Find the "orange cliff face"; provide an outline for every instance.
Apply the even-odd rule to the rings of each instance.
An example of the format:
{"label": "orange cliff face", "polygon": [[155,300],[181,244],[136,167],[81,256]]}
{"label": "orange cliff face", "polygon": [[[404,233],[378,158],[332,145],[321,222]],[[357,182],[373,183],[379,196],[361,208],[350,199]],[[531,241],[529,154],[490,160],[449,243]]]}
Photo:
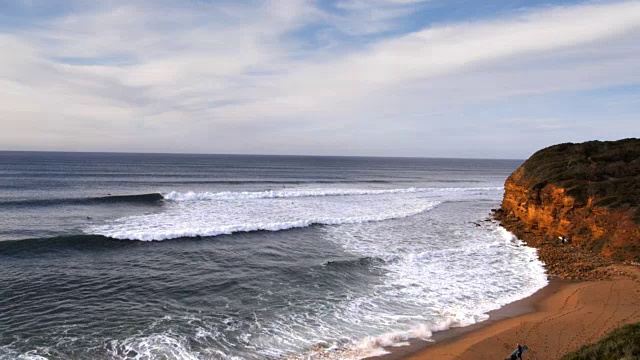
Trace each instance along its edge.
{"label": "orange cliff face", "polygon": [[[598,151],[611,152],[611,146],[597,147],[586,152],[583,144],[564,144],[542,150],[535,154],[509,177],[505,184],[505,193],[501,208],[503,223],[508,230],[518,227],[517,232],[533,246],[540,246],[542,242],[556,244],[560,236],[567,238],[571,244],[613,260],[625,260],[640,261],[640,226],[636,204],[626,196],[630,186],[637,186],[636,181],[640,176],[636,171],[634,163],[627,167],[619,165],[615,157],[605,156],[598,158]],[[640,153],[640,140],[636,140],[631,148]],[[587,164],[577,170],[573,169],[574,164]],[[619,181],[621,173],[626,175],[625,181]],[[612,143],[592,142],[587,144],[616,144]],[[623,204],[619,206],[606,206],[616,202]],[[576,173],[576,178],[571,178],[570,174]],[[632,161],[639,162],[637,155]],[[527,233],[537,235],[526,237]],[[614,162],[617,166],[609,166]]]}

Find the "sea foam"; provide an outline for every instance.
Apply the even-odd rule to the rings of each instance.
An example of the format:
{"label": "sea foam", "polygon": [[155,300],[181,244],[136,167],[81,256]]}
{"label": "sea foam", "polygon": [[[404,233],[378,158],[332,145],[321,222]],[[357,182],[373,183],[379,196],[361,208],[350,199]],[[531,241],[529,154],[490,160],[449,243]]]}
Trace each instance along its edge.
{"label": "sea foam", "polygon": [[489,319],[487,313],[514,301],[530,296],[548,283],[543,265],[538,259],[536,249],[527,247],[511,233],[494,223],[486,224],[487,229],[470,229],[470,234],[481,235],[475,240],[469,239],[469,246],[417,252],[410,252],[411,246],[388,243],[377,244],[373,242],[367,244],[347,242],[343,243],[355,252],[374,256],[384,251],[404,254],[384,265],[387,272],[385,283],[377,287],[365,298],[351,300],[368,306],[351,306],[339,310],[341,321],[356,324],[362,319],[375,319],[381,331],[379,335],[351,339],[348,343],[334,342],[329,346],[312,347],[310,351],[289,357],[293,359],[358,359],[385,354],[388,347],[408,345],[408,340],[417,338],[429,341],[435,332],[472,325]]}
{"label": "sea foam", "polygon": [[[322,230],[323,239],[331,241],[358,260],[356,266],[344,261],[317,264],[337,277],[373,271],[381,280],[360,293],[356,283],[341,290],[346,295],[338,300],[325,297],[314,302],[290,302],[286,311],[272,313],[267,320],[256,317],[233,325],[249,335],[237,337],[235,345],[243,347],[245,358],[355,359],[384,353],[384,347],[405,345],[412,338],[430,339],[434,332],[487,320],[487,312],[530,295],[548,283],[535,249],[527,247],[510,233],[491,222],[484,222],[480,228],[469,222],[460,222],[459,211],[465,211],[470,201],[498,201],[503,191],[498,187],[478,188],[324,189],[295,189],[249,192],[167,193],[161,213],[123,218],[87,229],[89,233],[130,240],[163,240],[181,237],[208,236],[260,230],[274,231],[314,225],[331,225]],[[146,344],[178,352],[176,343],[167,339],[151,338],[130,339],[124,347],[145,353]],[[226,335],[223,324],[207,324],[207,331]],[[422,215],[423,219],[409,220]],[[363,262],[358,259],[376,259]]]}
{"label": "sea foam", "polygon": [[390,210],[374,213],[368,212],[351,216],[341,216],[337,214],[306,214],[301,217],[292,213],[289,220],[279,221],[270,214],[266,214],[262,217],[240,220],[221,221],[213,216],[209,217],[196,216],[177,216],[166,218],[161,215],[129,217],[111,224],[91,228],[86,232],[124,240],[156,241],[186,237],[215,236],[240,232],[263,231],[276,231],[306,227],[313,225],[332,225],[351,224],[381,221],[412,216],[431,209],[439,204],[439,202],[431,201],[413,207],[396,210]]}
{"label": "sea foam", "polygon": [[350,189],[330,188],[306,189],[284,190],[275,190],[236,192],[227,191],[223,192],[181,192],[173,191],[163,195],[165,200],[178,201],[226,200],[251,199],[280,198],[314,197],[329,196],[345,196],[368,195],[400,194],[421,193],[447,193],[464,192],[469,193],[487,191],[502,191],[503,187],[482,187],[460,188],[412,188],[384,189]]}
{"label": "sea foam", "polygon": [[446,188],[413,188],[373,189],[308,188],[243,192],[179,192],[173,191],[163,195],[166,202],[162,212],[155,214],[127,217],[89,228],[84,232],[119,239],[155,241],[186,237],[213,236],[242,232],[263,231],[275,231],[319,225],[334,225],[376,222],[413,216],[433,208],[444,201],[453,201],[463,199],[492,196],[502,191],[502,187]]}

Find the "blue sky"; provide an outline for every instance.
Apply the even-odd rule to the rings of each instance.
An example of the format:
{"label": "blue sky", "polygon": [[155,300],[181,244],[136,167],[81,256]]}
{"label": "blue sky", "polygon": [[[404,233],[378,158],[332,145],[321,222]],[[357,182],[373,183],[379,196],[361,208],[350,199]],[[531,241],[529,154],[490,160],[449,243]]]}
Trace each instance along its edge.
{"label": "blue sky", "polygon": [[555,143],[640,136],[640,1],[554,1],[384,0],[160,1],[0,0],[0,123],[0,150],[33,150],[224,153],[507,158],[525,158],[538,149]]}

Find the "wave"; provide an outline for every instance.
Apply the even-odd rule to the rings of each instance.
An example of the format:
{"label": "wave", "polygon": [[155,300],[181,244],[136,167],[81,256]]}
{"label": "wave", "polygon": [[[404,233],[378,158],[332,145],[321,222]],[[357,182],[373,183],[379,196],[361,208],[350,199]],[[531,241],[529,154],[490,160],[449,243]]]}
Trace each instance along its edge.
{"label": "wave", "polygon": [[99,197],[75,198],[62,198],[40,199],[18,200],[4,201],[0,202],[0,206],[12,207],[29,206],[47,206],[70,205],[112,204],[128,203],[135,204],[153,204],[161,202],[164,198],[162,194],[158,193],[149,193],[147,194],[123,195],[111,195]]}
{"label": "wave", "polygon": [[[95,197],[75,198],[65,198],[31,199],[0,201],[0,207],[19,207],[73,205],[128,204],[152,205],[160,203],[164,200],[177,202],[184,201],[229,200],[261,199],[270,198],[289,198],[335,196],[379,195],[390,194],[427,193],[494,191],[503,190],[503,187],[435,188],[411,188],[383,189],[342,189],[338,188],[316,189],[294,189],[235,192],[231,191],[215,192],[183,192],[173,191],[164,194],[158,193],[135,194],[129,195],[111,195]],[[372,180],[368,182],[385,182],[377,180]]]}
{"label": "wave", "polygon": [[[162,195],[167,204],[166,211],[158,214],[121,218],[108,223],[90,228],[84,232],[124,240],[157,241],[179,238],[200,237],[209,237],[243,232],[262,231],[276,231],[320,225],[334,225],[373,222],[412,216],[434,207],[443,202],[462,200],[496,194],[503,187],[476,187],[416,188],[412,187],[391,189],[365,189],[331,188],[297,189],[233,192],[172,192]],[[307,201],[266,201],[277,199],[292,199],[294,198],[311,198]],[[345,197],[338,201],[330,197]]]}
{"label": "wave", "polygon": [[277,198],[312,197],[329,196],[344,196],[367,195],[400,194],[412,193],[441,192],[462,192],[485,191],[494,191],[503,190],[503,187],[484,187],[462,188],[413,188],[385,189],[309,189],[287,190],[273,190],[249,192],[233,192],[229,191],[213,193],[209,192],[195,193],[197,192],[187,192],[185,193],[173,191],[163,196],[165,200],[177,201],[227,200],[250,199]]}
{"label": "wave", "polygon": [[409,341],[413,339],[420,339],[424,341],[432,341],[433,333],[448,330],[455,327],[465,327],[486,319],[487,318],[479,318],[475,321],[461,321],[452,316],[431,323],[419,324],[406,331],[395,331],[376,336],[370,336],[357,340],[349,340],[321,342],[311,347],[309,351],[299,354],[288,356],[287,360],[319,359],[336,360],[358,360],[367,358],[383,356],[390,353],[385,348],[391,347],[406,346],[410,345]]}
{"label": "wave", "polygon": [[[470,241],[471,246],[458,247],[402,254],[392,261],[384,263],[387,282],[381,286],[382,292],[371,291],[370,296],[374,299],[383,299],[383,304],[392,304],[396,301],[417,305],[418,313],[404,317],[393,310],[385,312],[385,307],[373,307],[370,313],[378,319],[392,320],[377,328],[381,333],[360,337],[334,337],[311,346],[301,353],[286,357],[290,360],[315,359],[349,359],[353,360],[388,354],[386,348],[410,345],[409,341],[413,339],[432,341],[434,333],[457,327],[466,327],[489,319],[489,312],[496,310],[507,304],[527,297],[548,284],[543,265],[538,259],[536,249],[527,247],[511,233],[500,226],[485,233],[482,241]],[[370,256],[341,262],[353,266],[361,262],[375,261],[376,257]],[[348,310],[340,316],[341,321],[353,321]],[[379,303],[369,298],[369,303]],[[430,314],[430,309],[438,309]],[[484,232],[475,232],[478,236]]]}
{"label": "wave", "polygon": [[302,179],[300,180],[184,180],[186,181],[181,180],[178,182],[183,183],[214,184],[238,185],[249,184],[264,184],[287,185],[320,184],[356,184],[360,183],[377,184],[385,184],[395,182],[404,182],[396,180],[392,181],[388,180],[375,180],[377,179],[369,180],[306,180]]}
{"label": "wave", "polygon": [[99,235],[122,240],[157,241],[180,238],[199,237],[211,237],[221,235],[228,235],[241,232],[268,231],[277,231],[307,227],[315,225],[332,225],[353,224],[382,221],[413,216],[436,207],[441,202],[431,201],[420,206],[403,211],[392,211],[372,215],[337,217],[319,217],[277,222],[264,222],[257,219],[250,223],[210,225],[198,223],[191,227],[184,227],[184,225],[160,226],[145,224],[141,226],[137,224],[130,225],[117,222],[110,224],[98,226],[89,229],[84,232],[93,235]]}
{"label": "wave", "polygon": [[163,195],[159,193],[148,193],[150,194],[128,195],[119,195],[100,197],[93,198],[92,200],[105,203],[114,202],[128,202],[143,203],[156,202],[160,201],[164,199]]}
{"label": "wave", "polygon": [[446,179],[412,179],[400,180],[396,179],[392,180],[375,179],[367,180],[308,180],[304,179],[296,180],[219,180],[197,179],[193,180],[189,179],[179,179],[175,181],[166,180],[160,181],[154,180],[153,184],[196,184],[205,185],[209,184],[214,185],[258,185],[262,184],[271,185],[302,185],[325,184],[374,184],[415,183],[421,181],[431,183],[481,183],[481,180],[468,180]]}
{"label": "wave", "polygon": [[50,237],[29,238],[18,240],[8,240],[0,241],[0,253],[4,255],[20,257],[37,257],[59,251],[103,251],[106,249],[127,247],[126,243],[118,241],[99,235],[76,234],[78,235],[65,235]]}
{"label": "wave", "polygon": [[381,257],[374,257],[367,256],[351,259],[331,260],[324,263],[323,266],[329,268],[333,268],[341,270],[353,268],[368,267],[373,266],[382,265],[391,261],[395,260],[395,258],[385,259]]}
{"label": "wave", "polygon": [[196,360],[201,358],[199,353],[191,349],[188,338],[184,335],[173,334],[169,333],[162,333],[145,336],[137,336],[128,338],[123,341],[114,340],[108,344],[107,349],[113,358],[130,358],[131,354],[135,354],[135,359],[148,359],[159,358],[189,360]]}

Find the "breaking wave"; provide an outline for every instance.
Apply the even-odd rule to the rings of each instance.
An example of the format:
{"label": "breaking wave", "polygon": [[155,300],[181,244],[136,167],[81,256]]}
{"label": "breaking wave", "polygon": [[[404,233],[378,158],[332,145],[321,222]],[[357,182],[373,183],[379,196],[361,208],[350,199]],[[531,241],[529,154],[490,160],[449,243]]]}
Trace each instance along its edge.
{"label": "breaking wave", "polygon": [[225,200],[252,199],[275,198],[319,197],[324,196],[345,196],[368,195],[400,194],[415,193],[439,193],[462,192],[501,191],[503,187],[483,187],[461,188],[412,188],[388,189],[321,189],[275,190],[248,192],[232,192],[228,191],[212,193],[213,192],[185,192],[187,193],[173,191],[164,195],[164,199],[174,201]]}
{"label": "breaking wave", "polygon": [[118,204],[122,203],[137,204],[153,204],[161,202],[164,198],[162,194],[158,193],[149,193],[147,194],[123,195],[111,195],[96,197],[74,198],[62,198],[40,199],[16,200],[0,201],[0,206],[10,206],[14,207],[27,206],[47,206],[70,205],[81,205],[104,204]]}
{"label": "breaking wave", "polygon": [[306,227],[314,225],[331,225],[352,224],[381,221],[412,216],[434,208],[440,202],[427,202],[421,206],[401,211],[388,211],[383,213],[354,216],[337,217],[321,216],[285,221],[270,221],[266,219],[250,219],[245,222],[220,223],[216,225],[211,225],[201,219],[197,219],[195,223],[187,217],[184,222],[163,222],[162,216],[154,215],[131,217],[114,223],[96,227],[90,229],[85,233],[123,240],[156,241],[179,238],[192,237],[208,237],[231,234],[241,232],[266,231],[276,231]]}
{"label": "breaking wave", "polygon": [[441,188],[413,188],[385,189],[343,189],[339,188],[295,189],[235,192],[231,191],[215,192],[183,192],[173,191],[166,193],[156,193],[121,195],[111,195],[91,197],[80,197],[36,199],[0,200],[0,207],[17,207],[73,205],[90,205],[129,204],[152,205],[161,203],[163,200],[176,202],[185,201],[225,200],[290,198],[336,196],[380,195],[391,194],[430,193],[436,194],[441,193],[470,193],[477,192],[502,191],[502,187]]}

